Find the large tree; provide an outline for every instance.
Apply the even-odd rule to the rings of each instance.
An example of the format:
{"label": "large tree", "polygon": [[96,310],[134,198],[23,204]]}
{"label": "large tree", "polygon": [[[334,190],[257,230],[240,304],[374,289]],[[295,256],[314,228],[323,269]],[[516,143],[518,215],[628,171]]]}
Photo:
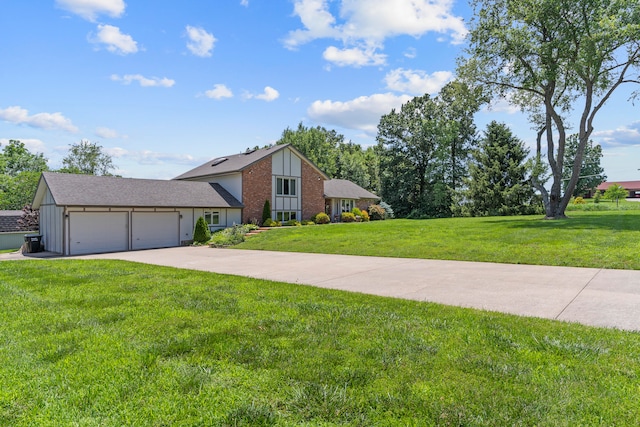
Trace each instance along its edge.
{"label": "large tree", "polygon": [[63,167],[60,172],[91,175],[112,175],[110,171],[115,168],[111,156],[103,151],[103,147],[97,143],[91,142],[87,140],[81,140],[79,143],[70,145],[69,151],[67,155],[63,160]]}
{"label": "large tree", "polygon": [[466,214],[476,216],[533,214],[539,207],[539,201],[536,203],[534,191],[527,174],[526,160],[529,153],[523,142],[516,137],[506,125],[493,121],[488,126],[478,148],[473,155],[474,161],[469,165],[470,176],[467,182],[467,189],[463,192],[466,202],[463,206]]}
{"label": "large tree", "polygon": [[[585,196],[600,184],[605,181],[607,177],[604,173],[604,169],[601,167],[602,149],[600,145],[596,144],[590,139],[585,147],[580,173],[579,179],[573,192],[573,196]],[[575,156],[577,152],[579,143],[578,135],[574,134],[567,138],[565,150],[563,178],[564,189],[566,193],[566,186],[570,180],[572,171],[571,165],[574,163]]]}
{"label": "large tree", "polygon": [[[628,83],[640,83],[638,74],[640,62],[640,3],[636,0],[473,0],[475,16],[471,24],[467,57],[460,60],[459,75],[472,82],[481,84],[490,93],[501,96],[530,113],[538,132],[539,141],[546,141],[546,153],[552,179],[550,189],[540,180],[534,178],[534,183],[542,195],[548,219],[565,217],[565,209],[578,182],[585,148],[594,129],[594,120],[606,102],[619,87]],[[571,174],[563,194],[562,178],[564,167],[564,155],[570,116],[577,119],[578,146],[571,169]],[[536,154],[539,162],[542,154],[540,149]]]}
{"label": "large tree", "polygon": [[300,122],[296,130],[288,128],[284,130],[281,137],[276,143],[279,144],[291,144],[303,154],[330,177],[335,177],[337,170],[337,145],[344,142],[344,136],[338,133],[334,130],[328,130],[323,127],[306,127]]}
{"label": "large tree", "polygon": [[14,140],[10,140],[0,153],[0,209],[21,209],[26,205],[31,204],[42,171],[48,170],[47,161],[42,153],[31,153],[21,141]]}

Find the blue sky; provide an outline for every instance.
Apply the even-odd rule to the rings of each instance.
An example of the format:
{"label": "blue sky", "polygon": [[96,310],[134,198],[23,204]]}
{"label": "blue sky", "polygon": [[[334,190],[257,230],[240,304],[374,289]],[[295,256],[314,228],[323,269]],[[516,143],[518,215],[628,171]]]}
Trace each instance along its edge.
{"label": "blue sky", "polygon": [[[434,94],[455,75],[455,59],[461,52],[471,11],[466,1],[440,0],[208,0],[170,1],[78,0],[2,1],[0,16],[0,53],[3,63],[0,73],[0,144],[20,138],[32,152],[42,152],[57,169],[69,146],[84,139],[100,143],[113,158],[119,174],[127,177],[168,179],[215,157],[275,142],[287,127],[296,128],[299,123],[333,129],[364,146],[375,144],[376,127],[381,115],[422,93]],[[602,163],[610,180],[640,180],[640,106],[626,101],[631,90],[618,92],[599,115],[593,140],[603,145],[604,157]],[[535,136],[525,118],[500,102],[491,110],[478,113],[476,122],[482,130],[491,119],[504,122],[531,147]]]}

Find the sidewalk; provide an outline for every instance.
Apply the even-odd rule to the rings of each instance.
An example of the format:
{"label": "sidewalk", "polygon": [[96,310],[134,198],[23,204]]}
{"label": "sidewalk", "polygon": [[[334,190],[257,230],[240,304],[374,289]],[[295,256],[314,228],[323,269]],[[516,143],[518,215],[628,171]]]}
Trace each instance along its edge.
{"label": "sidewalk", "polygon": [[474,308],[606,327],[640,331],[640,271],[566,267],[556,267],[449,261],[256,251],[228,249],[213,249],[206,247],[181,247],[163,249],[92,255],[78,257],[84,259],[116,259],[235,275],[385,296]]}

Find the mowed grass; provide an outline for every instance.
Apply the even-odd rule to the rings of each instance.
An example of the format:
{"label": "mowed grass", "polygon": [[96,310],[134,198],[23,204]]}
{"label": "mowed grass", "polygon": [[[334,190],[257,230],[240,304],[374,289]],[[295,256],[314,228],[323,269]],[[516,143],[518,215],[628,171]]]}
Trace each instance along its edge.
{"label": "mowed grass", "polygon": [[534,425],[636,425],[640,417],[640,334],[507,315],[207,273],[115,261],[65,260],[37,260],[0,262],[0,425],[5,426],[318,426],[341,425],[367,426],[448,425],[491,426]]}
{"label": "mowed grass", "polygon": [[549,221],[537,216],[433,219],[429,220],[403,220],[399,219],[364,223],[334,224],[322,226],[284,227],[250,238],[236,248],[250,249],[376,256],[455,260],[524,264],[570,266],[621,269],[640,269],[640,210],[623,211],[583,212],[568,212],[569,219]]}

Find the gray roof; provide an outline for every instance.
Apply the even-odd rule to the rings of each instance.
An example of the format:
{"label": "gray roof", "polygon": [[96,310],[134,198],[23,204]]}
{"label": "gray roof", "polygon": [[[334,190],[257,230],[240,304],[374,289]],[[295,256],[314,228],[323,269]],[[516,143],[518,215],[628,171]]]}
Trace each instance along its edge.
{"label": "gray roof", "polygon": [[201,165],[174,178],[176,180],[181,180],[206,176],[232,173],[241,171],[252,164],[257,162],[288,146],[289,145],[274,145],[274,146],[253,151],[250,150],[244,153],[219,157],[211,160]]}
{"label": "gray roof", "polygon": [[19,210],[0,210],[0,232],[13,232],[22,231],[26,229],[17,222],[23,215],[23,211]]}
{"label": "gray roof", "polygon": [[332,179],[324,182],[324,197],[327,198],[360,199],[381,199],[376,195],[366,190],[351,181],[339,179]]}
{"label": "gray roof", "polygon": [[203,182],[141,179],[43,172],[34,201],[34,208],[38,208],[44,195],[44,183],[48,186],[56,204],[61,206],[132,207],[160,207],[239,208],[244,206],[239,201],[220,185]]}
{"label": "gray roof", "polygon": [[268,157],[281,150],[288,147],[304,159],[321,174],[326,177],[326,174],[310,161],[294,147],[289,144],[281,144],[265,148],[253,150],[249,150],[243,153],[218,157],[207,162],[174,178],[176,180],[185,180],[210,176],[221,175],[239,172],[245,169],[251,165],[263,159]]}

